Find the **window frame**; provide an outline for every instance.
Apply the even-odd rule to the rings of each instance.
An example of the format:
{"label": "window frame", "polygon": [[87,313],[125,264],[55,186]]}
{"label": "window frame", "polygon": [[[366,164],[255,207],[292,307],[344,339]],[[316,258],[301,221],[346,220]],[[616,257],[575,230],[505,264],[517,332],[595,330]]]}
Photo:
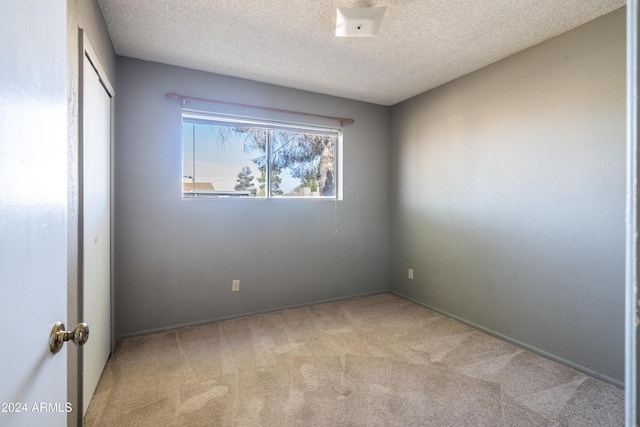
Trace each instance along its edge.
{"label": "window frame", "polygon": [[[244,127],[269,131],[265,153],[266,159],[265,183],[265,195],[260,197],[251,197],[239,196],[232,191],[215,191],[219,194],[188,193],[184,191],[183,181],[181,193],[181,200],[280,200],[322,200],[337,201],[343,199],[342,190],[343,172],[342,167],[343,129],[338,126],[329,126],[322,124],[314,124],[230,114],[188,109],[182,109],[181,114],[181,148],[182,178],[184,178],[185,148],[184,127],[185,123],[232,127]],[[335,137],[335,145],[333,149],[333,166],[335,186],[334,196],[312,196],[290,195],[284,196],[271,194],[272,150],[273,143],[271,139],[271,131],[297,132]]]}

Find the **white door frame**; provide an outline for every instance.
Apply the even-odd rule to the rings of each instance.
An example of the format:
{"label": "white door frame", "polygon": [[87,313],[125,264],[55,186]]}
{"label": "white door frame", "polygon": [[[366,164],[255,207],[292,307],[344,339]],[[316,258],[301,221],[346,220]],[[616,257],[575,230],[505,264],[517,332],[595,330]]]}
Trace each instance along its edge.
{"label": "white door frame", "polygon": [[637,411],[638,401],[637,387],[638,321],[638,256],[639,252],[638,239],[638,149],[638,28],[639,20],[638,0],[628,0],[627,6],[627,156],[626,243],[625,278],[625,395],[626,427],[632,427],[638,425]]}

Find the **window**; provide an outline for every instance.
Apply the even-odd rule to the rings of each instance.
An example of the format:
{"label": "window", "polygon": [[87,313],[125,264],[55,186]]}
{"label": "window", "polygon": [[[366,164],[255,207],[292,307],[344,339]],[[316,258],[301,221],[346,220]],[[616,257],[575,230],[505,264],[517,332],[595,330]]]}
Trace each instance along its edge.
{"label": "window", "polygon": [[219,115],[215,116],[185,111],[182,119],[183,141],[182,197],[237,198],[257,198],[308,197],[336,199],[338,195],[337,154],[342,132],[338,129],[306,126],[288,123],[264,121]]}

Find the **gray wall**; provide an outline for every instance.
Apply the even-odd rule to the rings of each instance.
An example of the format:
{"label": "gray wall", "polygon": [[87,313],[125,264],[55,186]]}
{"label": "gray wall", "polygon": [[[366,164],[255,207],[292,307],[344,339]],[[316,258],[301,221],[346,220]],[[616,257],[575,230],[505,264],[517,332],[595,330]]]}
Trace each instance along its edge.
{"label": "gray wall", "polygon": [[[121,337],[339,298],[388,290],[388,108],[374,105],[149,62],[119,57],[117,61],[115,175],[116,206],[117,334]],[[355,119],[355,123],[344,128],[344,200],[336,202],[325,200],[181,200],[181,103],[165,98],[167,92]],[[241,279],[240,292],[231,292],[232,279]],[[335,235],[335,213],[337,209],[338,231]]]}
{"label": "gray wall", "polygon": [[[394,106],[391,110],[390,290],[542,352],[621,385],[624,369],[625,117],[625,13],[624,8],[441,87]],[[415,280],[407,280],[407,268],[415,269]]]}

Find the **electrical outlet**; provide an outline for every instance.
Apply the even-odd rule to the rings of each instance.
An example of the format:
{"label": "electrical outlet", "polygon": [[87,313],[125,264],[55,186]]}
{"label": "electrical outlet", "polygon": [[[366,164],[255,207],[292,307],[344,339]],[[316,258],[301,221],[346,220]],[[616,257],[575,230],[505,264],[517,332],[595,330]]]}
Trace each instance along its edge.
{"label": "electrical outlet", "polygon": [[240,281],[241,280],[233,280],[232,285],[232,291],[239,291]]}
{"label": "electrical outlet", "polygon": [[413,269],[409,268],[408,271],[408,279],[412,279],[414,278],[413,275]]}

